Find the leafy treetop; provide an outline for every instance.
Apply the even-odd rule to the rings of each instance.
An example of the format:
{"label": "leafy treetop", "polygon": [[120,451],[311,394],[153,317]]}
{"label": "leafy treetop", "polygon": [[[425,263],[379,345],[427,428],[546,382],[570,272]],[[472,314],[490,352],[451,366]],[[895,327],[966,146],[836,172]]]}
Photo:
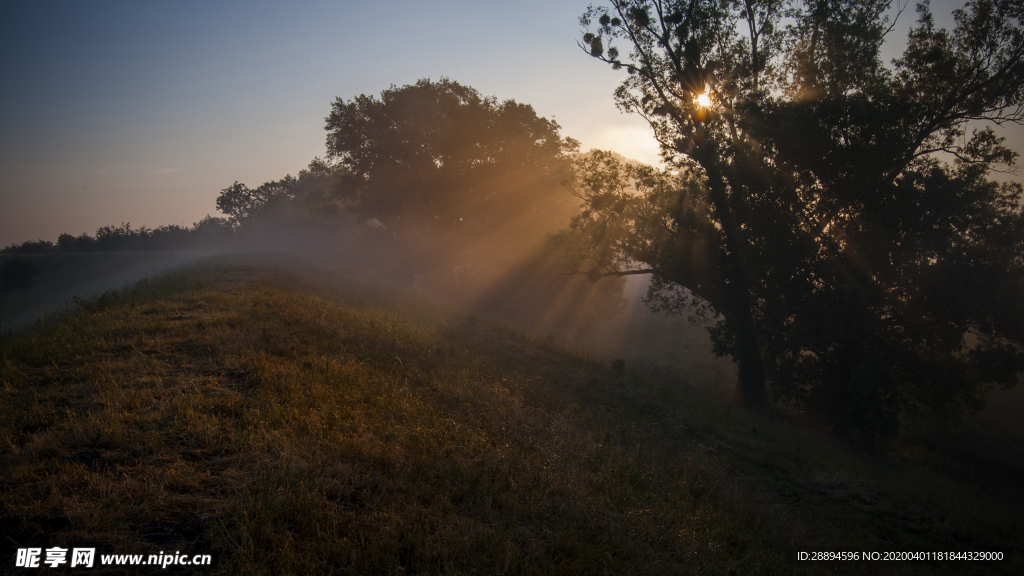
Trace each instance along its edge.
{"label": "leafy treetop", "polygon": [[413,85],[388,88],[377,98],[363,94],[351,100],[336,99],[326,120],[328,154],[341,168],[341,194],[351,208],[388,226],[478,237],[497,228],[533,229],[550,227],[553,220],[566,219],[564,207],[570,204],[565,198],[553,201],[579,143],[560,136],[558,123],[538,116],[530,105],[481,96],[476,90],[444,78],[438,81],[422,80]]}

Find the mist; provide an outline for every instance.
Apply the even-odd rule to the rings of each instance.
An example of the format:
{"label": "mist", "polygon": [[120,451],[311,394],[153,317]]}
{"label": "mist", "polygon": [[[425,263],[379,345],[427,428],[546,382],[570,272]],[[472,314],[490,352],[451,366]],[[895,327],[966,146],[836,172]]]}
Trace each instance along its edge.
{"label": "mist", "polygon": [[210,255],[270,252],[290,255],[313,266],[376,278],[436,301],[502,321],[526,333],[600,357],[636,365],[657,366],[694,375],[701,381],[724,382],[730,378],[731,363],[713,359],[704,327],[650,312],[642,301],[647,285],[644,279],[605,278],[595,281],[569,267],[573,245],[566,231],[581,209],[581,200],[571,193],[575,162],[582,156],[578,141],[563,135],[557,122],[539,116],[530,105],[483,95],[469,87],[444,78],[386,90],[379,95],[336,99],[327,120],[327,155],[315,158],[296,175],[251,185],[238,181],[222,189],[214,204],[222,216],[208,216],[190,226],[133,227],[129,222],[99,227],[94,235],[63,233],[55,241],[28,241],[3,248],[4,258],[33,258],[43,272],[28,296],[11,290],[3,294],[0,321],[9,328],[25,325],[41,315],[63,311],[73,299],[87,299]]}

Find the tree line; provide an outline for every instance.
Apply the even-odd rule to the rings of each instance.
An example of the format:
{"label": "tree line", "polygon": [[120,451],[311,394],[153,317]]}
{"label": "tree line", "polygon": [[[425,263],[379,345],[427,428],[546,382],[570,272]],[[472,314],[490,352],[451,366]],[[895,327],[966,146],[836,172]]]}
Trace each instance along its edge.
{"label": "tree line", "polygon": [[40,254],[68,252],[141,251],[179,251],[209,249],[223,244],[234,235],[228,219],[208,216],[188,227],[175,225],[165,225],[152,229],[146,227],[132,228],[130,223],[123,223],[119,226],[108,225],[98,228],[94,236],[84,233],[77,236],[67,233],[60,234],[56,242],[44,240],[27,241],[20,243],[15,243],[0,249],[1,254]]}

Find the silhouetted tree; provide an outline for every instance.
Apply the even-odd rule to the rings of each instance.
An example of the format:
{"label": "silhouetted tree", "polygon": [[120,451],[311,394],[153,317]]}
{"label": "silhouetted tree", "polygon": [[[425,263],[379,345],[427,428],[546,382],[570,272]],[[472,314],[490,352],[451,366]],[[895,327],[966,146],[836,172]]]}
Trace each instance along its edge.
{"label": "silhouetted tree", "polygon": [[57,245],[57,249],[62,252],[85,252],[95,250],[95,239],[87,234],[83,233],[76,237],[68,233],[63,233],[58,236]]}
{"label": "silhouetted tree", "polygon": [[145,227],[133,230],[130,223],[123,223],[119,226],[103,226],[97,229],[95,239],[97,250],[104,251],[137,251],[144,250],[152,231]]}
{"label": "silhouetted tree", "polygon": [[[207,215],[193,224],[192,228],[184,229],[189,242],[187,245],[194,248],[215,247],[222,245],[232,237],[232,229],[230,223],[227,219]],[[154,232],[159,233],[162,228],[157,228]]]}
{"label": "silhouetted tree", "polygon": [[[986,385],[1012,386],[1024,367],[1024,233],[1019,184],[998,184],[987,179],[991,169],[1011,169],[1016,157],[988,127],[967,132],[967,122],[1021,123],[1024,98],[1024,4],[1019,0],[976,0],[955,13],[954,31],[937,30],[925,3],[903,56],[887,68],[878,53],[892,23],[885,16],[888,0],[812,0],[802,1],[612,0],[609,7],[591,7],[584,15],[582,47],[593,56],[629,74],[615,94],[620,106],[647,119],[660,143],[670,171],[625,166],[600,154],[581,163],[577,192],[588,205],[574,229],[591,240],[577,262],[594,277],[644,272],[655,275],[648,298],[655,307],[678,310],[692,298],[721,316],[711,332],[717,353],[731,355],[739,365],[738,389],[748,407],[764,406],[769,385],[774,395],[829,415],[844,433],[893,434],[901,413],[925,405],[947,414],[979,404]],[[630,54],[621,54],[614,43],[625,42]]]}
{"label": "silhouetted tree", "polygon": [[13,254],[37,254],[48,253],[54,251],[55,247],[54,243],[50,241],[40,240],[32,241],[28,240],[22,243],[13,243],[4,248],[0,249],[0,253]]}
{"label": "silhouetted tree", "polygon": [[233,226],[253,226],[259,223],[265,225],[281,224],[301,220],[323,222],[338,213],[340,207],[336,197],[337,167],[325,160],[315,157],[306,169],[301,170],[297,178],[289,175],[279,180],[267,182],[254,189],[237,182],[222,190],[216,201],[217,209],[227,215]]}
{"label": "silhouetted tree", "polygon": [[577,205],[560,187],[579,143],[560,136],[558,123],[538,116],[531,106],[510,100],[501,102],[451,80],[427,81],[383,91],[379,98],[363,95],[347,101],[337,98],[326,121],[328,155],[339,164],[339,194],[347,208],[392,237],[407,238],[407,245],[423,247],[421,252],[442,252],[485,245],[487,254],[499,252],[497,246],[521,245],[525,239],[564,226]]}
{"label": "silhouetted tree", "polygon": [[268,200],[244,184],[235,181],[232,185],[222,190],[216,201],[216,206],[219,211],[227,215],[233,224],[237,225],[247,220],[254,215],[259,208]]}

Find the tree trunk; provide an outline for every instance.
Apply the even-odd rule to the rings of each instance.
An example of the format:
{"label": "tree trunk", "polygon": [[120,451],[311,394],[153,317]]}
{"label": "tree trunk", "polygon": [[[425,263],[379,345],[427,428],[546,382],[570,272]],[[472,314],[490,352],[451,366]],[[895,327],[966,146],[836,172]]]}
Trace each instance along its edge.
{"label": "tree trunk", "polygon": [[755,331],[751,328],[741,329],[741,334],[737,334],[736,341],[735,359],[738,366],[738,373],[736,393],[744,408],[757,411],[766,409],[768,405],[764,368]]}
{"label": "tree trunk", "polygon": [[762,410],[768,407],[764,368],[757,329],[753,318],[751,297],[749,288],[751,269],[746,257],[746,242],[742,228],[736,220],[734,211],[740,208],[738,199],[729,197],[726,191],[727,185],[715,157],[700,149],[693,157],[704,167],[708,177],[709,196],[715,213],[722,225],[722,233],[726,251],[721,257],[722,276],[726,281],[724,287],[727,310],[726,317],[734,338],[734,358],[738,366],[737,393],[744,407],[750,410]]}

